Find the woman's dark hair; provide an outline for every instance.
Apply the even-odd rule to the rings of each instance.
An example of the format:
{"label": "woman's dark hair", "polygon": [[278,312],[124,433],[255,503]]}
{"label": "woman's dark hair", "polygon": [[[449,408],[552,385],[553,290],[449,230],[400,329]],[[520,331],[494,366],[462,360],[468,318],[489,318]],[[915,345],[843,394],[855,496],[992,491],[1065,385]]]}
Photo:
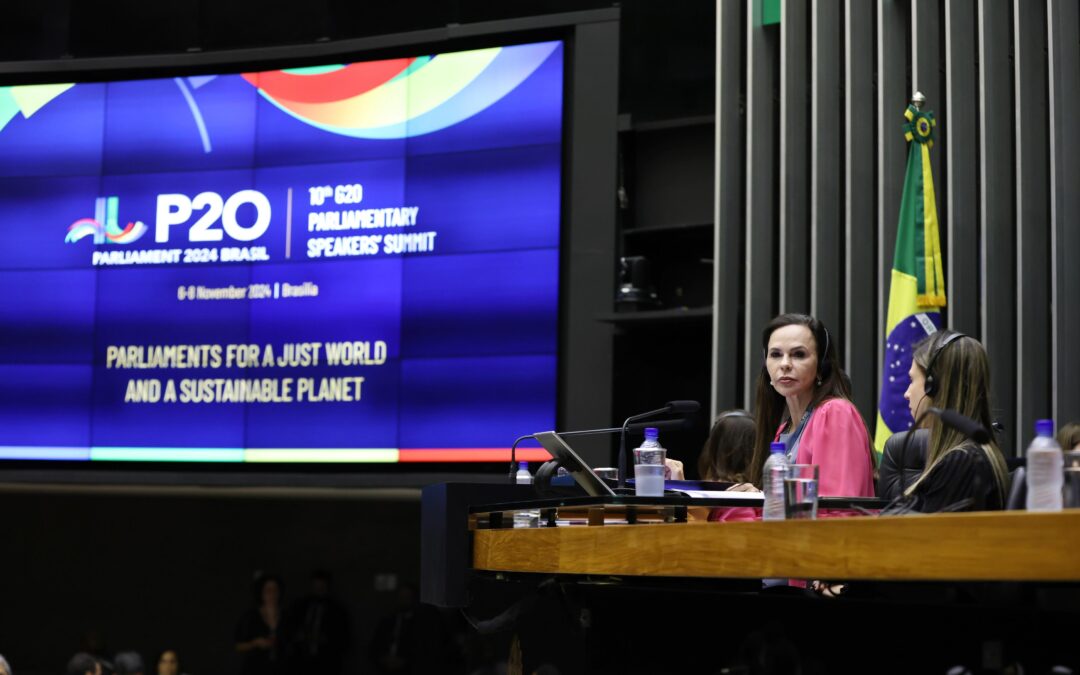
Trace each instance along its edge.
{"label": "woman's dark hair", "polygon": [[144,673],[146,669],[142,657],[136,652],[130,651],[126,651],[117,654],[113,659],[113,667],[115,675],[131,675]]}
{"label": "woman's dark hair", "polygon": [[753,418],[749,413],[743,410],[729,410],[721,413],[716,417],[709,435],[699,456],[698,465],[699,474],[702,480],[733,482],[739,483],[748,481],[750,461],[753,453],[755,428]]}
{"label": "woman's dark hair", "polygon": [[68,662],[66,671],[67,675],[84,675],[87,673],[92,673],[96,671],[99,660],[93,656],[86,652],[78,652]]}
{"label": "woman's dark hair", "polygon": [[755,432],[754,452],[750,465],[750,482],[760,487],[763,467],[776,431],[786,419],[788,412],[786,401],[771,385],[765,357],[768,350],[769,339],[776,330],[791,325],[801,325],[808,328],[814,339],[818,365],[818,381],[809,408],[815,408],[823,401],[834,398],[851,399],[850,380],[842,368],[835,337],[831,335],[821,321],[809,315],[788,313],[777,316],[766,325],[761,334],[762,362],[757,380],[754,411],[756,434]]}
{"label": "woman's dark hair", "polygon": [[272,582],[277,584],[279,591],[279,605],[284,595],[284,584],[280,577],[274,574],[263,573],[259,572],[256,576],[252,584],[252,597],[254,605],[257,607],[262,604],[262,596],[263,590],[267,583]]}

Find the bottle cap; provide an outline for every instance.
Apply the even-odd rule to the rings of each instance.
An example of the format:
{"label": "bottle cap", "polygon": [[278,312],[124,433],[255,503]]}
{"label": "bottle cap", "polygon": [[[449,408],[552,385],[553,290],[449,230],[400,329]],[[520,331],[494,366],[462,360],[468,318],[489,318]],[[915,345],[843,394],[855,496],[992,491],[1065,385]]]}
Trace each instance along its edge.
{"label": "bottle cap", "polygon": [[786,453],[786,443],[778,441],[770,443],[770,453]]}
{"label": "bottle cap", "polygon": [[518,462],[519,466],[519,471],[528,471],[528,462],[526,461],[520,461]]}
{"label": "bottle cap", "polygon": [[1053,436],[1054,432],[1054,421],[1051,419],[1040,419],[1035,422],[1035,431],[1037,436]]}
{"label": "bottle cap", "polygon": [[650,438],[654,439],[658,438],[658,429],[653,427],[647,427],[644,431],[645,438],[649,439]]}

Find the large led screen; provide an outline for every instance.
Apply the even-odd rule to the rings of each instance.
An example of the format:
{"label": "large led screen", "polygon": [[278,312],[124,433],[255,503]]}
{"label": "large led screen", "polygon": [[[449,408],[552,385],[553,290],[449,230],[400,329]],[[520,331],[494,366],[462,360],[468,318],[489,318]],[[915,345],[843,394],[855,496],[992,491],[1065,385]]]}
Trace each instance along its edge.
{"label": "large led screen", "polygon": [[444,462],[501,460],[514,436],[555,427],[563,70],[563,44],[546,42],[378,61],[250,73],[0,88],[0,459],[261,462]]}

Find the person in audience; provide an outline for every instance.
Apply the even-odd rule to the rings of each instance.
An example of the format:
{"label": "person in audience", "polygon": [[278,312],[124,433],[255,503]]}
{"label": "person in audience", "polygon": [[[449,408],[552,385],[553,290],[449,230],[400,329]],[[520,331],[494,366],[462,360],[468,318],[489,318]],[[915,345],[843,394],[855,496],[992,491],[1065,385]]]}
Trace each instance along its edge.
{"label": "person in audience", "polygon": [[138,653],[131,651],[117,653],[113,660],[113,669],[116,675],[144,675],[145,669],[143,661],[141,657]]}
{"label": "person in audience", "polygon": [[345,608],[331,595],[332,581],[330,572],[318,570],[312,573],[309,595],[296,602],[286,614],[287,624],[285,632],[288,637],[290,671],[310,675],[335,675],[341,671],[344,655],[348,646],[349,628],[349,618]]}
{"label": "person in audience", "polygon": [[235,650],[244,655],[241,670],[242,675],[275,675],[285,672],[284,656],[281,652],[280,632],[283,585],[280,579],[273,575],[259,574],[254,584],[254,605],[243,614],[237,624],[235,634]]}
{"label": "person in audience", "polygon": [[102,675],[103,670],[101,662],[96,658],[88,653],[84,652],[78,652],[68,662],[66,670],[67,675]]}
{"label": "person in audience", "polygon": [[9,664],[5,658],[0,654],[0,675],[13,675],[13,672]]}
{"label": "person in audience", "polygon": [[741,483],[749,481],[749,465],[753,453],[755,428],[753,418],[746,410],[733,409],[725,411],[719,414],[714,421],[708,438],[699,456],[698,465],[699,476],[702,480]]}
{"label": "person in audience", "polygon": [[989,362],[985,350],[979,341],[956,331],[940,330],[916,345],[910,370],[911,384],[905,393],[913,418],[929,430],[925,468],[917,480],[906,489],[903,509],[924,512],[948,510],[991,510],[1004,508],[1009,482],[1006,465],[1001,452],[993,438],[987,444],[979,445],[960,432],[946,425],[935,415],[924,415],[930,406],[954,410],[991,430]]}
{"label": "person in audience", "polygon": [[804,314],[782,314],[770,321],[762,332],[763,361],[756,387],[754,452],[750,464],[749,485],[743,484],[732,489],[761,489],[764,465],[768,457],[771,442],[785,441],[789,463],[819,465],[819,496],[874,497],[873,456],[866,425],[851,400],[850,380],[842,368],[836,341],[819,319]]}
{"label": "person in audience", "polygon": [[1062,427],[1058,434],[1058,441],[1064,451],[1080,450],[1080,423],[1076,422],[1070,422]]}
{"label": "person in audience", "polygon": [[157,662],[157,675],[181,675],[180,663],[177,652],[171,649],[166,649],[160,655]]}
{"label": "person in audience", "polygon": [[384,675],[415,673],[435,674],[444,672],[448,668],[445,647],[445,632],[438,612],[431,606],[420,603],[417,590],[413,585],[406,583],[397,588],[395,611],[381,619],[376,627],[369,646],[369,657],[377,673]]}

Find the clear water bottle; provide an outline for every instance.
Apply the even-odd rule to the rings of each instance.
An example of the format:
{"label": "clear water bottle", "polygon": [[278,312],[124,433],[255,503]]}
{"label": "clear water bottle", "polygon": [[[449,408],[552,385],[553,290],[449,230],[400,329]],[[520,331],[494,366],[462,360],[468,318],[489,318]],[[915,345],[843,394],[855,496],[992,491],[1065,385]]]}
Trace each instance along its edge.
{"label": "clear water bottle", "polygon": [[1054,437],[1054,422],[1049,419],[1037,420],[1035,425],[1036,437],[1028,447],[1026,465],[1026,510],[1031,511],[1060,511],[1062,507],[1063,467],[1063,454],[1060,446]]}
{"label": "clear water bottle", "polygon": [[649,427],[644,430],[644,440],[640,447],[643,448],[660,448],[662,447],[658,439],[658,428]]}
{"label": "clear water bottle", "polygon": [[515,475],[515,482],[520,485],[525,484],[533,484],[533,476],[530,474],[527,461],[520,461],[518,464],[518,470]]}
{"label": "clear water bottle", "polygon": [[[515,510],[513,518],[514,528],[522,528],[537,527],[539,516],[539,510]],[[520,461],[518,470],[515,475],[515,482],[520,485],[528,485],[533,483],[533,476],[530,474],[527,461]]]}
{"label": "clear water bottle", "polygon": [[763,520],[785,520],[784,489],[784,482],[788,469],[785,444],[781,442],[773,442],[770,447],[770,455],[765,463],[763,471],[763,481],[764,503],[762,516]]}
{"label": "clear water bottle", "polygon": [[662,496],[664,492],[666,450],[661,445],[658,439],[658,428],[649,427],[645,429],[645,440],[639,447],[634,450],[635,462],[634,468],[635,474],[635,494],[639,496]]}

